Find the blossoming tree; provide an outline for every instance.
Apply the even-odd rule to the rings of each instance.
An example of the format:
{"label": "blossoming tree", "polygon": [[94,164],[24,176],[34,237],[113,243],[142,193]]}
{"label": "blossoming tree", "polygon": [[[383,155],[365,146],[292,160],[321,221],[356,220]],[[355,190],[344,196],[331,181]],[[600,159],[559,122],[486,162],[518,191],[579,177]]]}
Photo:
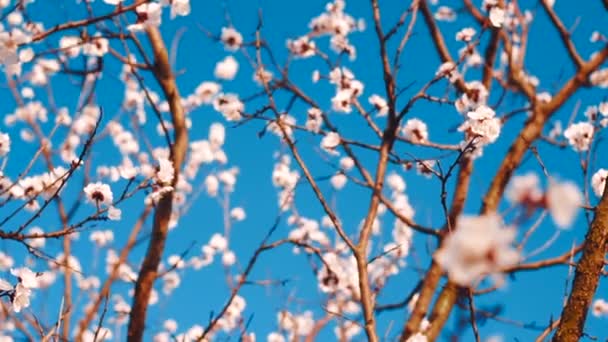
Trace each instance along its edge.
{"label": "blossoming tree", "polygon": [[[584,335],[607,339],[608,293],[601,283],[607,274],[608,226],[608,165],[604,140],[608,123],[608,40],[603,33],[607,1],[584,1],[579,18],[565,1],[535,0],[431,1],[382,2],[377,0],[302,4],[277,1],[216,4],[183,0],[86,0],[62,3],[28,0],[1,0],[0,59],[4,74],[0,152],[0,340],[63,341],[205,341],[235,338],[250,341],[370,340],[431,341],[445,338],[483,341],[517,337],[527,340],[579,341]],[[530,303],[525,295],[535,287],[547,292]],[[523,304],[532,315],[513,308]]]}

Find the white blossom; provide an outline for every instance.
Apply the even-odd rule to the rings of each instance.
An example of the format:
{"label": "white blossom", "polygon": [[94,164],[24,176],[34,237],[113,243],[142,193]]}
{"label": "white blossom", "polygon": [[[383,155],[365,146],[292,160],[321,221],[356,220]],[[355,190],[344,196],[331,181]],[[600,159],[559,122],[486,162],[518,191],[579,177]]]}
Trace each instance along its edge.
{"label": "white blossom", "polygon": [[568,141],[575,151],[582,152],[586,151],[589,149],[594,133],[594,129],[593,125],[588,122],[579,122],[569,126],[564,132],[564,136]]}
{"label": "white blossom", "polygon": [[428,129],[426,123],[419,119],[414,118],[408,120],[404,126],[401,131],[405,138],[415,143],[419,143],[428,141]]}
{"label": "white blossom", "polygon": [[576,184],[568,181],[564,182],[558,182],[550,178],[549,186],[546,194],[547,200],[547,208],[553,220],[560,229],[569,228],[575,220],[580,207],[583,203],[583,196],[580,190]]}
{"label": "white blossom", "polygon": [[597,171],[592,177],[591,182],[592,188],[597,197],[601,197],[603,194],[606,185],[606,181],[608,177],[608,170],[602,168]]}
{"label": "white blossom", "polygon": [[236,51],[242,45],[243,41],[242,35],[232,27],[224,27],[221,31],[221,36],[220,38],[223,43],[226,49],[232,51]]}
{"label": "white blossom", "polygon": [[175,172],[172,161],[167,158],[158,158],[159,165],[159,169],[156,175],[158,181],[162,184],[170,184],[173,180]]}
{"label": "white blossom", "polygon": [[232,80],[235,76],[238,71],[239,65],[235,58],[231,56],[227,56],[221,61],[217,63],[215,69],[214,74],[216,78],[227,80]]}
{"label": "white blossom", "polygon": [[336,151],[336,149],[340,144],[341,139],[339,134],[336,132],[329,132],[321,141],[321,148],[328,153],[333,155],[337,155],[339,151]]}
{"label": "white blossom", "polygon": [[6,155],[10,152],[11,142],[10,137],[8,134],[0,132],[0,157],[2,157]]}
{"label": "white blossom", "polygon": [[111,205],[113,201],[113,194],[109,185],[101,182],[97,182],[95,183],[90,183],[83,189],[86,195],[89,202],[97,205],[105,204],[107,205]]}
{"label": "white blossom", "polygon": [[519,253],[511,246],[516,234],[515,228],[504,228],[501,217],[494,213],[481,216],[460,216],[457,221],[453,232],[446,237],[442,246],[434,255],[434,259],[447,272],[450,279],[461,286],[470,286],[479,281],[486,275],[499,275],[504,268],[516,264],[520,258]]}

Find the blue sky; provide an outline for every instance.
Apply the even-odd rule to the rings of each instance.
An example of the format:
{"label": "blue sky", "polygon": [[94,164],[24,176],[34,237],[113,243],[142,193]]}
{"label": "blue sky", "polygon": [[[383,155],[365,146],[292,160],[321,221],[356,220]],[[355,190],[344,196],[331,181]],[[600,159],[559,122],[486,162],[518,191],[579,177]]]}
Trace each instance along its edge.
{"label": "blue sky", "polygon": [[[270,133],[258,138],[262,124],[253,122],[246,125],[228,128],[225,149],[231,163],[241,170],[231,203],[246,208],[247,220],[234,224],[230,246],[244,264],[273,223],[278,212],[271,177],[274,162],[273,153],[281,149],[280,141]],[[310,309],[320,318],[322,297],[316,288],[314,276],[305,257],[292,254],[290,247],[284,247],[261,257],[252,274],[251,279],[289,279],[285,287],[244,286],[242,294],[247,300],[246,317],[252,319],[248,327],[261,340],[277,327],[276,313],[284,307],[295,313]],[[185,71],[177,79],[182,95],[190,94],[201,81],[213,79],[214,64],[228,54],[220,45],[209,40],[200,29],[199,25],[215,33],[226,25],[222,1],[192,1],[192,16],[171,20],[165,15],[162,31],[168,43],[180,29],[186,28],[177,51],[176,69]],[[502,307],[501,317],[544,327],[560,313],[568,268],[555,267],[544,271],[517,274],[503,289],[477,298],[477,308]],[[274,49],[279,60],[286,58],[285,40],[305,34],[309,20],[323,11],[326,1],[234,0],[226,5],[231,20],[247,41],[252,39],[260,8],[264,19],[263,35]],[[182,284],[169,299],[163,299],[149,311],[148,338],[166,318],[176,319],[182,332],[194,324],[206,325],[210,314],[220,309],[227,297],[223,267],[216,261],[212,266],[182,274]],[[526,68],[541,80],[540,90],[555,91],[573,69],[555,31],[536,1],[522,1],[520,5],[538,14],[531,28]],[[347,12],[356,18],[364,18],[369,27],[363,32],[351,34],[351,40],[357,48],[357,60],[345,63],[365,85],[364,104],[369,95],[384,92],[377,42],[373,29],[369,1],[347,1]],[[212,234],[222,230],[221,211],[216,201],[203,195],[170,235],[165,256],[182,253],[194,242],[192,253],[197,253]],[[601,46],[589,42],[590,32],[607,28],[608,19],[600,1],[580,2],[557,0],[555,9],[568,27],[576,23],[573,38],[584,59]],[[398,86],[414,82],[413,90],[403,94],[404,99],[433,76],[439,61],[421,18],[404,54]],[[465,213],[478,213],[480,200],[501,160],[525,119],[521,117],[507,123],[498,142],[488,147],[483,158],[477,160]],[[395,168],[407,181],[407,193],[416,212],[416,222],[439,228],[443,222],[439,199],[440,185],[436,179],[431,180]],[[408,266],[400,275],[391,279],[378,301],[384,303],[399,301],[409,293],[419,279],[418,268],[427,269],[429,262],[426,236],[415,236],[415,255],[406,259]],[[407,116],[421,118],[428,124],[432,142],[458,143],[461,134],[446,134],[446,130],[459,124],[461,119],[455,108],[420,103]],[[324,192],[335,201],[336,209],[349,233],[355,233],[368,205],[369,192],[352,185],[334,195],[328,182],[321,182]],[[538,142],[539,151],[550,174],[582,184],[578,155],[570,149],[560,150]],[[327,73],[319,61],[300,60],[293,63],[290,71],[294,81],[328,109],[334,88],[326,83],[312,84],[311,73],[315,68]],[[108,57],[103,78],[95,100],[112,117],[123,98],[123,87],[118,78],[120,64]],[[82,17],[83,12],[58,0],[36,2],[30,15],[36,20],[44,20],[47,28],[68,18]],[[520,328],[490,319],[480,329],[482,337],[501,335],[508,341],[530,341],[540,333],[536,330]],[[322,161],[316,150],[319,139],[302,133],[297,142],[315,177],[332,175],[332,168]],[[561,254],[585,236],[585,222],[581,211],[575,227],[561,233],[555,244],[535,259]],[[363,120],[355,114],[331,114],[343,135],[375,142]],[[100,225],[115,230],[115,248],[122,246],[141,205],[141,197],[127,202],[123,209],[124,222],[117,224],[109,222]],[[602,90],[580,91],[554,117],[566,122],[580,100],[579,121],[586,106],[598,103],[607,96]],[[222,116],[210,107],[203,107],[190,114],[192,119],[191,140],[205,138],[211,122],[224,122]],[[259,89],[251,80],[252,70],[242,55],[234,54],[242,66],[236,79],[223,85],[225,90],[249,95]],[[324,213],[306,183],[297,192],[297,205],[301,215],[319,220]],[[394,337],[406,316],[404,309],[379,315],[378,333]],[[36,148],[15,140],[14,151],[6,170],[7,174],[16,175],[28,160],[18,157],[31,155]],[[54,88],[57,102],[73,110],[76,104],[75,88],[59,75]],[[440,24],[452,55],[456,55],[461,43],[452,39],[459,29],[473,22],[463,13],[457,22]],[[405,1],[385,0],[380,2],[384,27],[395,22],[407,5]],[[608,338],[607,319],[588,318],[587,331],[601,340]],[[540,246],[555,233],[555,228],[548,219],[530,241],[529,246]],[[91,256],[88,233],[84,233],[74,249],[86,269]],[[93,150],[93,157],[106,161],[115,157],[113,147],[101,144]],[[400,144],[396,150],[431,157],[442,153]],[[524,104],[520,98],[508,98],[497,114],[505,113]],[[8,100],[0,102],[1,113],[11,113],[15,106],[6,89],[1,89]],[[517,173],[532,170],[540,174],[541,170],[534,158],[528,158]],[[297,102],[291,113],[303,124],[307,107]],[[2,241],[2,248],[16,255],[23,255],[23,247]],[[288,235],[289,228],[283,219],[274,236],[277,240]],[[47,214],[38,224],[44,227],[56,224],[54,216]],[[332,340],[334,336],[332,326],[323,330],[319,340]],[[604,280],[597,293],[597,298],[608,298],[608,286]],[[153,137],[156,125],[150,111],[146,129]],[[362,158],[369,169],[374,165],[375,156],[364,152]],[[49,242],[48,252],[53,255],[60,251],[60,242]],[[392,220],[386,220],[383,238],[390,239]],[[75,183],[64,196],[72,200],[79,189]],[[136,262],[146,249],[141,245],[129,260]],[[45,306],[52,309],[60,296],[50,296]],[[109,10],[109,6],[95,3],[98,14]],[[97,268],[102,269],[105,253],[99,252]],[[608,162],[598,159],[595,168],[608,167]],[[128,285],[122,284],[114,288],[125,294]],[[434,87],[436,94],[442,94],[445,84]],[[454,327],[454,313],[444,336]],[[327,51],[327,39],[321,39],[319,45]],[[472,340],[469,328],[461,340]],[[605,144],[600,144],[598,156],[606,152]],[[458,1],[440,1],[442,5],[453,5]],[[83,217],[90,208],[83,207],[79,213]],[[477,73],[471,72],[466,80],[473,80]],[[287,301],[292,295],[304,301]],[[247,105],[248,112],[254,110],[254,105]],[[490,104],[499,97],[493,93]],[[284,107],[286,99],[278,98]],[[54,35],[51,44],[61,35]]]}

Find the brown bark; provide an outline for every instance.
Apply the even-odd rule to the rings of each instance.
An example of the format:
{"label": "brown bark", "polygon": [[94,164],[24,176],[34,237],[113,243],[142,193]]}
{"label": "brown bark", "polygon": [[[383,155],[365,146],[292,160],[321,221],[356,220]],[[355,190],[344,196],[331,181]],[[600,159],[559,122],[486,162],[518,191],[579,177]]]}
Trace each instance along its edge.
{"label": "brown bark", "polygon": [[[141,267],[135,287],[134,299],[129,317],[128,334],[128,341],[142,341],[145,326],[148,303],[154,282],[157,277],[157,271],[164,249],[168,231],[168,224],[171,216],[173,193],[172,191],[161,198],[154,213],[153,228],[147,252]],[[171,157],[175,171],[172,185],[176,184],[181,167],[187,151],[188,143],[188,138],[183,107],[180,103],[181,99],[169,61],[167,49],[158,28],[148,28],[146,32],[154,54],[154,75],[160,86],[169,104],[174,128],[174,141],[171,147]]]}
{"label": "brown bark", "polygon": [[590,228],[586,236],[581,258],[578,262],[576,268],[575,276],[571,292],[566,305],[562,311],[561,320],[552,341],[561,342],[578,341],[582,335],[587,314],[598,286],[599,279],[604,266],[606,251],[608,247],[608,187],[606,187],[602,197],[595,211],[595,216]]}

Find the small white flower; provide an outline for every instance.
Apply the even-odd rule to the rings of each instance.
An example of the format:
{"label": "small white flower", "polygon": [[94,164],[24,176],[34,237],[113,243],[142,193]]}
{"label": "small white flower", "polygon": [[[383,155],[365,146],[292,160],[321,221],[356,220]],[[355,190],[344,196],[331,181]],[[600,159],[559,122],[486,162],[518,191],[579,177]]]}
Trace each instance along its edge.
{"label": "small white flower", "polygon": [[387,186],[391,189],[391,191],[398,193],[402,193],[404,192],[406,188],[406,184],[402,177],[396,173],[392,172],[387,176],[386,181]]}
{"label": "small white flower", "polygon": [[120,209],[113,206],[110,206],[108,209],[108,219],[114,221],[120,220],[121,218],[121,213],[122,213]]}
{"label": "small white flower", "polygon": [[505,20],[505,10],[499,7],[495,6],[490,9],[489,15],[489,19],[493,27],[500,28],[504,24]]}
{"label": "small white flower", "polygon": [[338,133],[336,132],[329,132],[321,141],[321,148],[325,151],[330,154],[336,155],[339,153],[335,150],[340,144],[341,139]]}
{"label": "small white flower", "polygon": [[167,262],[170,267],[174,267],[178,269],[183,269],[186,265],[186,263],[182,257],[178,255],[170,255],[167,260]]}
{"label": "small white flower", "polygon": [[210,196],[214,197],[217,195],[219,187],[219,181],[217,177],[213,175],[208,175],[205,179],[205,185],[207,192]]}
{"label": "small white flower", "polygon": [[594,126],[588,122],[579,122],[569,126],[564,132],[564,136],[568,139],[569,144],[573,147],[574,151],[583,152],[588,150],[592,140],[594,132]]}
{"label": "small white flower", "polygon": [[418,119],[414,118],[408,120],[404,126],[401,131],[405,138],[406,138],[414,143],[426,142],[428,139],[428,129],[426,124],[422,121]]}
{"label": "small white flower", "polygon": [[220,39],[223,42],[226,49],[232,51],[236,51],[242,45],[243,41],[242,35],[232,27],[223,27],[222,30]]}
{"label": "small white flower", "polygon": [[109,185],[99,182],[94,183],[89,183],[84,189],[84,191],[87,196],[87,200],[91,203],[98,205],[104,204],[111,205],[113,201],[113,194]]}
{"label": "small white flower", "polygon": [[524,204],[528,203],[531,204],[538,203],[542,198],[543,194],[539,185],[539,179],[537,175],[533,173],[528,173],[524,175],[512,177],[509,188],[507,188],[506,197],[512,204]]}
{"label": "small white flower", "polygon": [[602,197],[606,185],[606,181],[608,177],[608,170],[601,168],[603,169],[600,169],[593,175],[591,180],[592,186],[594,192],[598,197]]}
{"label": "small white flower", "polygon": [[28,288],[38,288],[37,273],[26,267],[21,267],[23,268],[11,269],[10,271],[12,275],[18,278],[20,283],[24,286]]}
{"label": "small white flower", "polygon": [[173,163],[168,159],[163,157],[158,159],[159,165],[159,169],[156,176],[157,176],[158,181],[163,184],[169,184],[173,181],[175,169],[174,171]]}
{"label": "small white flower", "polygon": [[550,179],[546,196],[547,198],[547,208],[558,228],[569,228],[575,220],[580,207],[583,203],[583,196],[578,187],[575,183],[569,181],[560,183],[552,179]]}
{"label": "small white flower", "polygon": [[246,214],[244,209],[241,207],[234,207],[230,212],[230,217],[233,219],[237,221],[242,221],[246,218]]}
{"label": "small white flower", "polygon": [[344,187],[347,182],[347,178],[344,174],[340,173],[337,173],[331,177],[330,182],[332,186],[335,190],[340,190]]}
{"label": "small white flower", "polygon": [[220,123],[214,123],[210,125],[208,137],[209,135],[209,141],[213,147],[217,148],[222,146],[224,144],[225,140],[225,126]]}
{"label": "small white flower", "polygon": [[10,152],[11,142],[10,137],[8,134],[0,132],[0,157],[2,157],[6,155]]}
{"label": "small white flower", "polygon": [[171,3],[171,17],[172,19],[179,15],[180,16],[185,16],[189,15],[191,11],[190,0],[172,0]]}
{"label": "small white flower", "polygon": [[15,292],[12,301],[13,306],[13,310],[18,313],[24,308],[29,307],[30,303],[31,289],[24,286],[20,282],[15,288]]}
{"label": "small white flower", "polygon": [[219,251],[223,251],[227,250],[228,242],[224,236],[218,233],[214,233],[216,234],[213,234],[210,240],[208,245],[214,249]]}
{"label": "small white flower", "polygon": [[369,103],[373,105],[377,112],[377,116],[380,117],[386,116],[388,112],[388,105],[386,100],[382,97],[376,94],[372,94],[368,99]]}
{"label": "small white flower", "polygon": [[203,82],[195,89],[194,94],[196,95],[197,99],[201,103],[208,104],[212,103],[214,96],[220,91],[221,87],[218,83],[206,81]]}
{"label": "small white flower", "polygon": [[219,94],[213,101],[214,109],[222,113],[227,121],[239,121],[242,117],[241,113],[244,111],[244,105],[239,99],[237,95],[233,94]]}
{"label": "small white flower", "polygon": [[228,80],[232,80],[235,76],[238,71],[239,65],[235,58],[231,56],[228,56],[216,64],[214,74],[216,78]]}
{"label": "small white flower", "polygon": [[467,113],[468,120],[459,127],[458,130],[465,133],[467,137],[466,140],[469,141],[475,138],[478,144],[485,145],[495,142],[499,137],[501,130],[501,122],[499,118],[494,117],[495,113],[491,108],[484,105],[481,105],[474,110]]}
{"label": "small white flower", "polygon": [[104,247],[113,241],[114,237],[113,231],[109,230],[96,230],[98,231],[93,231],[90,236],[90,241],[94,243],[99,247]]}
{"label": "small white flower", "polygon": [[308,109],[307,114],[306,128],[310,131],[316,133],[320,131],[321,126],[323,122],[322,113],[320,109],[316,108],[312,108]]}
{"label": "small white flower", "polygon": [[446,62],[442,64],[441,64],[436,73],[436,77],[444,77],[448,78],[451,83],[453,83],[457,81],[461,76],[457,69],[456,65],[453,62],[449,61],[451,62]]}
{"label": "small white flower", "polygon": [[303,58],[310,57],[314,55],[316,49],[315,42],[310,40],[308,36],[303,36],[295,40],[287,40],[287,46],[291,53],[298,57]]}
{"label": "small white flower", "polygon": [[340,159],[340,167],[345,171],[349,171],[354,167],[355,163],[353,159],[349,157],[344,157]]}
{"label": "small white flower", "polygon": [[178,325],[176,321],[172,319],[167,319],[163,324],[163,328],[167,331],[171,333],[175,333],[177,330]]}
{"label": "small white flower", "polygon": [[592,313],[595,317],[608,316],[608,302],[602,299],[598,299],[593,302],[592,309]]}
{"label": "small white flower", "polygon": [[488,215],[478,216],[462,216],[457,219],[456,226],[453,232],[445,238],[443,245],[434,255],[434,259],[448,273],[448,277],[456,283],[465,286],[469,286],[478,281],[485,275],[498,275],[506,267],[516,264],[520,258],[519,253],[511,246],[516,234],[515,228],[504,228],[500,215],[493,213]]}
{"label": "small white flower", "polygon": [[332,109],[337,112],[349,113],[352,111],[351,102],[353,95],[351,89],[340,89],[336,94],[331,100],[332,102]]}
{"label": "small white flower", "polygon": [[447,6],[440,6],[437,10],[434,16],[436,20],[440,21],[444,21],[451,22],[455,20],[456,20],[456,12],[451,8]]}
{"label": "small white flower", "polygon": [[473,37],[476,33],[475,29],[471,27],[466,27],[468,28],[464,28],[458,32],[457,32],[456,36],[456,40],[460,41],[469,42],[471,41]]}
{"label": "small white flower", "polygon": [[225,266],[230,266],[234,265],[236,261],[236,257],[235,253],[229,250],[228,250],[224,252],[222,256],[222,264]]}

